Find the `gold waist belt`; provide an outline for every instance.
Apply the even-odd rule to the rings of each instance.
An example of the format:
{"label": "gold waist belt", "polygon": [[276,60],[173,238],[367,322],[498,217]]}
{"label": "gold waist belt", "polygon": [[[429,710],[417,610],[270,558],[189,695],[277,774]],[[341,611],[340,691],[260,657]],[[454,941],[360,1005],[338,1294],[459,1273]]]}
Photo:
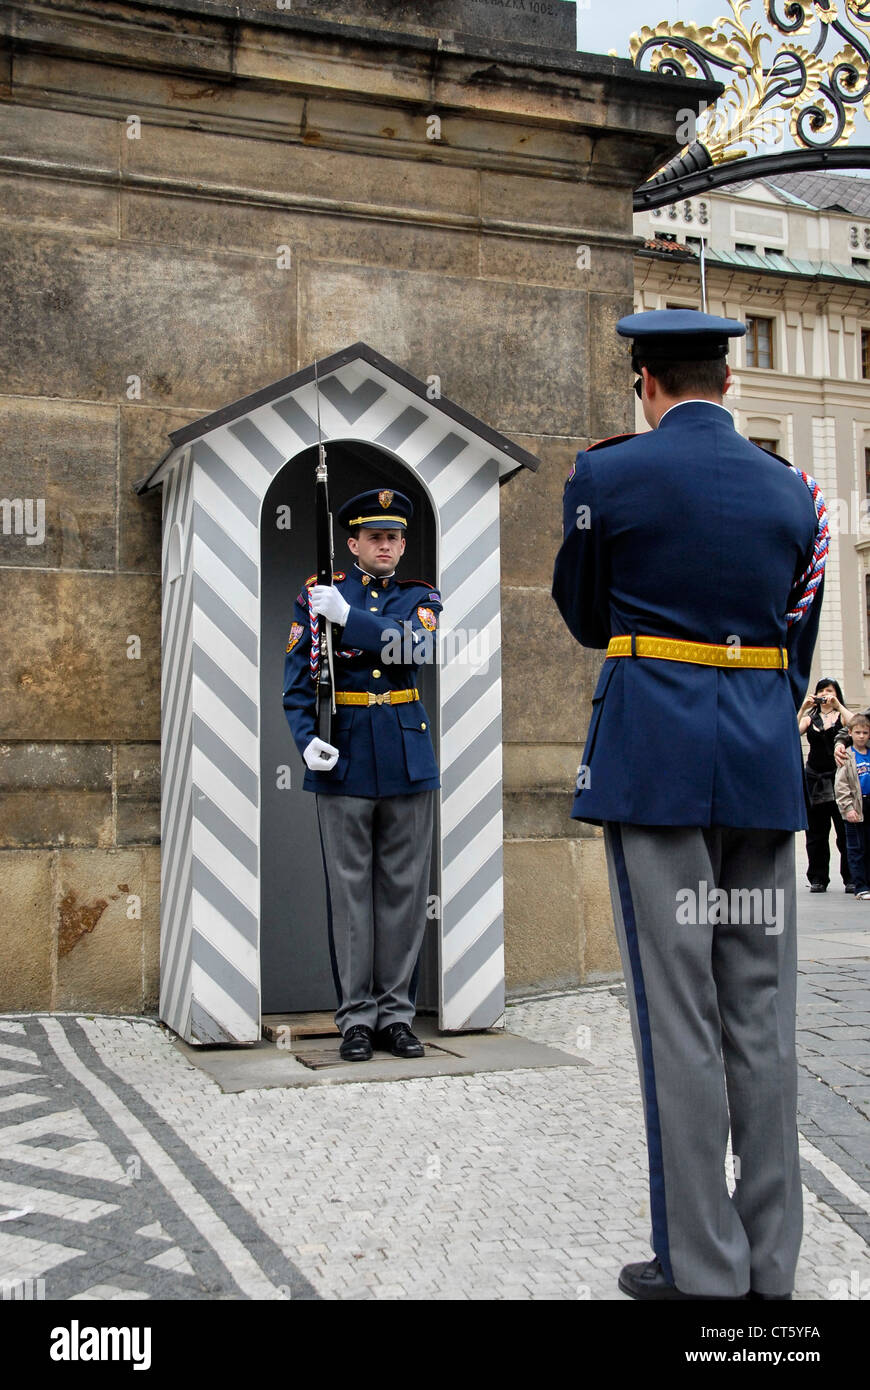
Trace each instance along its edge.
{"label": "gold waist belt", "polygon": [[418,689],[407,689],[396,691],[388,691],[380,693],[364,692],[335,692],[335,705],[354,705],[369,706],[387,704],[395,705],[409,703],[420,699]]}
{"label": "gold waist belt", "polygon": [[606,657],[647,657],[720,667],[765,668],[787,669],[788,656],[786,648],[719,645],[639,635],[619,635],[609,640]]}

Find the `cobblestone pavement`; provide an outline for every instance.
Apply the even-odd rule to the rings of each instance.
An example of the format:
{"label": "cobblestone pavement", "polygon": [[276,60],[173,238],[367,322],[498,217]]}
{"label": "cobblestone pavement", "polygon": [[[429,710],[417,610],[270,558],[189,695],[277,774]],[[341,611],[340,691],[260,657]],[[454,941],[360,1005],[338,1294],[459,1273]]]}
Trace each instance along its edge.
{"label": "cobblestone pavement", "polygon": [[[508,1029],[582,1055],[591,1065],[297,1089],[268,1089],[227,1094],[185,1059],[162,1027],[149,1020],[70,1016],[17,1016],[0,1019],[0,1278],[6,1290],[50,1298],[619,1299],[615,1279],[622,1262],[648,1257],[649,1212],[640,1095],[623,988],[603,986],[510,1007]],[[795,1295],[806,1300],[870,1296],[868,1147],[870,1067],[870,904],[802,892],[801,1125],[806,1225]]]}

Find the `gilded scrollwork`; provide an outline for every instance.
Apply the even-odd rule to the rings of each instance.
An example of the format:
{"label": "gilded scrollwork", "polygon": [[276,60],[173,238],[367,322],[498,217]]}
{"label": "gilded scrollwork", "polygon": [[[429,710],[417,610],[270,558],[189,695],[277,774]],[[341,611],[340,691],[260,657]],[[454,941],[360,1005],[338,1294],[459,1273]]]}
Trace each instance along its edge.
{"label": "gilded scrollwork", "polygon": [[[754,150],[782,142],[787,127],[797,147],[819,150],[848,143],[854,131],[856,111],[861,107],[870,118],[870,0],[727,0],[731,12],[708,25],[663,21],[632,36],[629,53],[636,66],[672,76],[702,77],[723,82],[726,90],[716,105],[701,111],[691,138],[706,149],[713,165],[744,158]],[[756,2],[765,15],[766,27],[750,13]]]}

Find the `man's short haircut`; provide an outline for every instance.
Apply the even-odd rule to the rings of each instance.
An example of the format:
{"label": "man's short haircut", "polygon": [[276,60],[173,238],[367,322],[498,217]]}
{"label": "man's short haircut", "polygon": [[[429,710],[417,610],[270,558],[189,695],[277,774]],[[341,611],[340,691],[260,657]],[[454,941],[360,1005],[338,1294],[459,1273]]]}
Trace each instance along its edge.
{"label": "man's short haircut", "polygon": [[703,395],[723,395],[728,364],[725,358],[702,361],[665,362],[652,359],[648,361],[639,355],[640,364],[645,366],[668,396],[679,396],[695,390]]}

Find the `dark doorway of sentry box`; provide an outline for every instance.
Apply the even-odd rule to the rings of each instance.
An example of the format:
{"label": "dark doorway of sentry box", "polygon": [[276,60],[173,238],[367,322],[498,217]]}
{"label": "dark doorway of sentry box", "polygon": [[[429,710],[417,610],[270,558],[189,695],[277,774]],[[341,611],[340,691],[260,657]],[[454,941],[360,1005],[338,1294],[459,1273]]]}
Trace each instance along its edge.
{"label": "dark doorway of sentry box", "polygon": [[[336,996],[329,956],[325,886],[314,794],[302,789],[305,768],[287,724],[282,699],[286,638],[294,617],[294,602],[307,577],[315,572],[314,485],[317,450],[312,447],[295,456],[278,472],[265,495],[261,515],[261,766],[260,957],[263,1015],[335,1010]],[[346,499],[366,489],[385,487],[403,491],[415,506],[398,577],[419,578],[437,586],[437,529],[433,504],[414,473],[392,455],[367,443],[348,440],[327,444],[330,502],[334,516]],[[418,971],[417,1008],[422,1012],[438,1010],[438,924],[433,915],[428,923]],[[419,668],[418,684],[431,721],[435,751],[438,757],[439,703],[438,673],[435,664]],[[346,543],[348,534],[334,521],[335,569],[347,571],[354,562]],[[430,895],[439,894],[438,818],[437,813]],[[290,530],[279,529],[277,521],[281,508],[290,508]],[[291,788],[278,787],[281,766],[291,768]]]}

